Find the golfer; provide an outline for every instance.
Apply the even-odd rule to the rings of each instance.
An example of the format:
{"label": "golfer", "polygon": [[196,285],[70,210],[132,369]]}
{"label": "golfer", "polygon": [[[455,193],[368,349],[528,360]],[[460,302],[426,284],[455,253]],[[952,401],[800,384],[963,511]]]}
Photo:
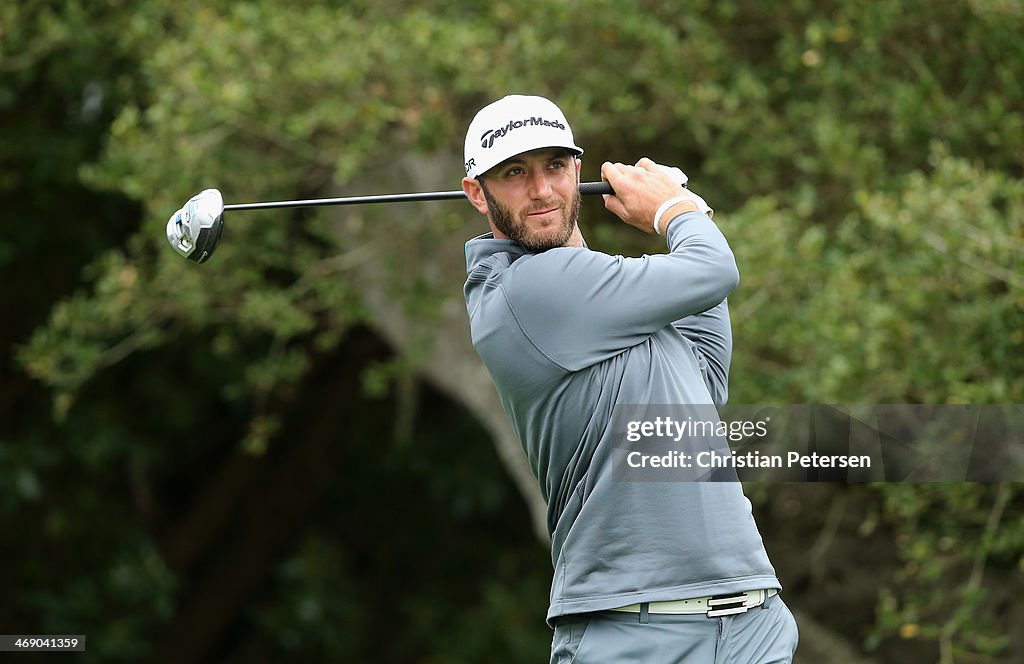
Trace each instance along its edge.
{"label": "golfer", "polygon": [[504,408],[524,447],[547,504],[554,573],[546,621],[555,628],[550,662],[585,664],[605,662],[761,664],[792,661],[798,638],[794,619],[778,594],[781,589],[739,482],[624,482],[615,473],[614,449],[622,440],[610,423],[616,406],[647,404],[725,404],[732,340],[726,297],[739,283],[734,257],[703,199],[681,187],[683,174],[643,158],[634,166],[604,162],[601,172],[615,192],[605,197],[605,207],[635,229],[665,236],[669,253],[632,259],[588,250],[578,225],[581,155],[568,122],[556,104],[542,97],[508,96],[481,109],[466,135],[463,188],[471,204],[486,217],[491,231],[466,243],[468,277],[465,288],[473,342],[490,373]]}

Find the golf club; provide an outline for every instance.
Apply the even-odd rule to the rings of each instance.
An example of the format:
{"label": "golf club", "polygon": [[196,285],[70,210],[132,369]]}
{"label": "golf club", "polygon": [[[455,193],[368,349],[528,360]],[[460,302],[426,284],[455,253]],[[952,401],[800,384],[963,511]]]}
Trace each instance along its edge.
{"label": "golf club", "polygon": [[[206,189],[192,198],[168,220],[166,229],[168,241],[179,254],[196,263],[204,263],[211,257],[219,242],[223,229],[225,211],[308,207],[384,203],[397,203],[465,199],[465,194],[462,190],[450,191],[362,196],[230,204],[225,205],[220,191],[216,189]],[[614,194],[610,185],[604,181],[583,183],[578,186],[582,195]]]}

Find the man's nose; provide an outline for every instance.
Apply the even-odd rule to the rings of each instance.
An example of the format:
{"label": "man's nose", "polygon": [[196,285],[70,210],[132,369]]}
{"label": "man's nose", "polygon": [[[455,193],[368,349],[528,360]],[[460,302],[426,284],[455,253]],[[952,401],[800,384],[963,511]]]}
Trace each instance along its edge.
{"label": "man's nose", "polygon": [[546,173],[543,169],[539,169],[530,174],[529,179],[529,193],[531,198],[539,200],[545,199],[550,197],[552,189]]}

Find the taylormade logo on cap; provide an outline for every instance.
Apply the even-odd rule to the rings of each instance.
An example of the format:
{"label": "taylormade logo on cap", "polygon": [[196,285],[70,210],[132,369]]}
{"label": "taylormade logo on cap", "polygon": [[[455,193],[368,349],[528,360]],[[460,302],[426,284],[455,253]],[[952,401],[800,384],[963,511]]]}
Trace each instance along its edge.
{"label": "taylormade logo on cap", "polygon": [[467,176],[475,178],[502,162],[519,154],[540,148],[561,147],[580,155],[584,151],[575,145],[571,129],[564,115],[553,102],[543,97],[533,96],[511,95],[503,98],[481,109],[470,125],[465,142],[465,164]]}
{"label": "taylormade logo on cap", "polygon": [[538,125],[552,127],[563,130],[567,129],[567,126],[557,121],[549,121],[539,117],[532,117],[519,121],[511,121],[504,127],[494,130],[487,130],[481,137],[481,147],[487,149],[491,148],[496,140],[513,130],[519,128],[529,125]]}

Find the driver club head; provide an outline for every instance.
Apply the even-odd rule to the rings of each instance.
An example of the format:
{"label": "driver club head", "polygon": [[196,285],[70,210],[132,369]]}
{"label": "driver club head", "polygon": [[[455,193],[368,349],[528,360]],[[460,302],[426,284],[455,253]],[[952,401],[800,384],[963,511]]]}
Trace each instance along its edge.
{"label": "driver club head", "polygon": [[216,189],[206,189],[192,198],[168,220],[166,229],[168,241],[177,252],[191,261],[198,263],[204,263],[211,257],[219,242],[223,227],[224,202],[221,193]]}

